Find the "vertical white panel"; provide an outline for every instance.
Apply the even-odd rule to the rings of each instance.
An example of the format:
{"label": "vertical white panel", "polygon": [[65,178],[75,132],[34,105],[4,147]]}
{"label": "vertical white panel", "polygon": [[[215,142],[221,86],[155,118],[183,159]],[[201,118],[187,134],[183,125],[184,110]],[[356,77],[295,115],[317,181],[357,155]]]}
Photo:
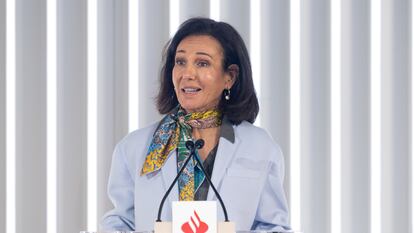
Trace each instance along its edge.
{"label": "vertical white panel", "polygon": [[290,32],[289,39],[290,37],[290,60],[289,58],[290,66],[290,75],[289,92],[290,90],[289,100],[290,114],[289,118],[290,122],[289,126],[290,130],[289,144],[290,156],[289,154],[290,166],[289,178],[290,182],[290,197],[291,223],[292,229],[298,230],[302,229],[301,224],[301,191],[300,183],[301,173],[300,164],[301,142],[301,85],[300,83],[301,77],[301,7],[300,0],[292,0],[290,3],[290,8],[289,12],[290,16],[289,20]]}
{"label": "vertical white panel", "polygon": [[282,149],[284,154],[286,171],[285,185],[285,189],[289,197],[290,170],[289,125],[290,110],[289,105],[290,101],[289,97],[290,93],[289,88],[290,73],[289,54],[290,50],[289,33],[289,1],[280,1],[266,0],[261,2],[261,39],[259,42],[261,45],[261,56],[260,60],[261,78],[260,100],[261,126],[267,129]]}
{"label": "vertical white panel", "polygon": [[129,0],[128,11],[128,69],[128,97],[129,109],[128,113],[129,117],[128,119],[129,123],[129,131],[137,130],[138,126],[140,117],[139,116],[139,109],[138,105],[139,99],[139,87],[138,83],[139,77],[139,61],[138,63],[139,55],[139,33],[138,18],[139,1]]}
{"label": "vertical white panel", "polygon": [[177,30],[181,22],[180,21],[180,0],[169,0],[169,25],[170,38],[172,38]]}
{"label": "vertical white panel", "polygon": [[6,10],[5,0],[0,0],[0,172],[0,232],[6,232],[6,225],[5,227],[6,219],[6,142],[6,88],[6,58],[5,60],[6,52],[6,39],[5,35],[6,29]]}
{"label": "vertical white panel", "polygon": [[98,51],[98,2],[95,0],[88,0],[87,3],[87,61],[87,137],[87,230],[97,230],[97,222],[98,218],[97,213],[97,165],[97,151],[98,147],[97,140],[98,134],[97,130],[98,124]]}
{"label": "vertical white panel", "polygon": [[220,0],[210,0],[210,18],[214,20],[219,21],[220,19]]}
{"label": "vertical white panel", "polygon": [[57,233],[57,4],[55,0],[47,0],[47,76],[47,225],[47,233]]}
{"label": "vertical white panel", "polygon": [[[169,38],[169,0],[143,0],[139,2],[139,56],[139,102],[137,107],[139,108],[139,127],[145,126],[159,119],[160,117],[155,105],[155,98],[157,95],[159,87],[159,78],[163,49]],[[157,14],[157,18],[153,16]]]}
{"label": "vertical white panel", "polygon": [[370,7],[369,0],[353,0],[342,2],[342,61],[341,60],[342,67],[341,71],[342,77],[342,110],[342,139],[341,178],[340,182],[341,186],[341,208],[342,232],[351,232],[366,233],[370,232],[370,138],[370,91],[370,48]]}
{"label": "vertical white panel", "polygon": [[330,87],[330,25],[329,21],[330,17],[330,2],[327,0],[317,0],[315,1],[302,1],[301,36],[301,76],[302,80],[301,85],[301,134],[301,202],[302,206],[301,210],[302,228],[304,232],[314,232],[327,233],[331,231],[330,218],[331,217],[330,208],[331,197],[330,194],[330,170]]}
{"label": "vertical white panel", "polygon": [[250,48],[250,0],[221,0],[220,3],[220,20],[228,23],[232,25],[239,32],[243,39],[247,47]]}
{"label": "vertical white panel", "polygon": [[[98,1],[98,81],[97,86],[98,96],[97,141],[97,156],[98,173],[97,212],[98,220],[111,208],[111,204],[107,196],[107,184],[113,149],[117,141],[127,133],[128,122],[127,121],[127,86],[127,66],[116,60],[119,59],[127,64],[128,53],[125,48],[129,44],[125,40],[128,36],[127,31],[128,25],[124,25],[127,19],[128,6],[127,1],[107,0],[102,1]],[[117,116],[126,120],[120,121]],[[121,43],[123,39],[125,44]],[[116,28],[116,24],[120,29]],[[120,132],[118,136],[116,132]]]}
{"label": "vertical white panel", "polygon": [[[261,81],[262,77],[261,70],[261,52],[262,54],[261,47],[262,49],[261,42],[261,24],[262,20],[261,13],[261,9],[262,1],[251,1],[250,8],[250,44],[245,46],[250,47],[250,57],[252,69],[253,78],[253,82],[258,100],[260,106],[261,92]],[[254,124],[260,127],[262,126],[261,121],[261,113],[260,110],[254,123]]]}
{"label": "vertical white panel", "polygon": [[382,1],[375,1],[371,0],[370,3],[370,78],[370,133],[371,171],[370,169],[371,193],[370,197],[371,211],[370,220],[371,228],[371,233],[381,233],[382,226],[381,222],[381,198],[382,194],[381,189],[382,178],[381,171],[381,154],[383,149],[381,140],[382,128],[382,124],[381,120],[382,116],[381,108],[382,102],[381,90],[382,80],[382,62],[381,57],[383,56],[382,43]]}
{"label": "vertical white panel", "polygon": [[29,1],[25,0],[18,0],[16,3],[16,232],[27,232],[31,231],[46,232],[46,150],[46,68],[46,0]]}
{"label": "vertical white panel", "polygon": [[382,33],[383,39],[383,48],[382,65],[383,69],[382,102],[382,123],[383,127],[382,140],[383,151],[382,158],[382,212],[382,233],[401,232],[409,232],[411,227],[411,214],[410,209],[411,193],[410,168],[411,164],[410,151],[410,134],[409,130],[410,120],[410,111],[409,107],[410,101],[410,52],[408,48],[410,48],[410,1],[406,0],[384,0],[382,9],[383,15],[383,29]]}
{"label": "vertical white panel", "polygon": [[197,1],[189,0],[180,0],[179,3],[179,22],[180,24],[187,19],[191,17],[209,17],[210,13],[210,0],[201,0]]}
{"label": "vertical white panel", "polygon": [[87,159],[87,56],[87,2],[82,0],[76,0],[68,1],[60,0],[58,3],[58,21],[57,26],[58,30],[57,53],[58,66],[57,93],[57,123],[58,127],[57,138],[58,151],[57,166],[57,181],[58,185],[57,202],[57,224],[59,233],[73,233],[86,228],[87,187],[86,183],[87,179],[86,167]]}

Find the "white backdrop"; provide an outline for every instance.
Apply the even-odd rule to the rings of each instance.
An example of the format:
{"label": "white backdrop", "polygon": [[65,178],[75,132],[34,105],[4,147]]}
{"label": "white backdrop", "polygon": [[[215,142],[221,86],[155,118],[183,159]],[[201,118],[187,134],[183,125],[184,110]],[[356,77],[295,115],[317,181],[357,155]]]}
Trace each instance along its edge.
{"label": "white backdrop", "polygon": [[256,124],[268,130],[283,149],[286,163],[285,185],[290,205],[292,227],[308,233],[350,232],[361,233],[413,232],[413,87],[412,76],[413,6],[411,0],[260,0],[198,0],[0,0],[0,232],[15,233],[72,233],[87,229],[96,230],[99,219],[111,206],[106,196],[106,185],[113,146],[127,133],[159,119],[154,103],[157,88],[162,48],[180,23],[191,16],[203,16],[228,22],[240,32],[248,46],[252,60],[256,90],[260,100],[261,111]]}

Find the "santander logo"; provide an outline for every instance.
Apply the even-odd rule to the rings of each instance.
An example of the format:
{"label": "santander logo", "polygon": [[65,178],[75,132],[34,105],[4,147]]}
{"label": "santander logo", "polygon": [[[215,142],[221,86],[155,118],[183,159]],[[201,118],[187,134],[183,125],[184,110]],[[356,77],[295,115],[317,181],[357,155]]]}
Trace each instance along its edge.
{"label": "santander logo", "polygon": [[[194,216],[191,216],[189,222],[185,222],[181,227],[181,229],[183,232],[184,233],[203,233],[207,232],[208,228],[208,224],[207,224],[201,220],[196,211],[194,209]],[[193,218],[194,217],[196,218]]]}

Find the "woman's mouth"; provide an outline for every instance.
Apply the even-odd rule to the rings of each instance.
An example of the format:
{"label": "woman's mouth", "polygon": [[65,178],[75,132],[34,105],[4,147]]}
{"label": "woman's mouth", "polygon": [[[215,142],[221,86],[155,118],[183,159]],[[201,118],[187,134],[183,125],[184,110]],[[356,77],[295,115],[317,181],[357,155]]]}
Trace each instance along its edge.
{"label": "woman's mouth", "polygon": [[202,90],[199,88],[183,88],[181,89],[184,93],[189,94],[194,94]]}

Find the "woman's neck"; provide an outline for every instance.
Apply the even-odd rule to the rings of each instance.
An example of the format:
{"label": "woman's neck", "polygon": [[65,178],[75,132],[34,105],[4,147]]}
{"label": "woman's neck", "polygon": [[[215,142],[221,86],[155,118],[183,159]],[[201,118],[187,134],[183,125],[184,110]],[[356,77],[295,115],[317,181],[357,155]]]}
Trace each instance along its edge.
{"label": "woman's neck", "polygon": [[207,157],[211,150],[217,145],[220,135],[220,127],[215,127],[213,128],[209,128],[201,129],[193,128],[192,135],[195,140],[199,139],[203,139],[205,143],[203,147],[199,150],[199,154],[202,160],[204,161]]}

